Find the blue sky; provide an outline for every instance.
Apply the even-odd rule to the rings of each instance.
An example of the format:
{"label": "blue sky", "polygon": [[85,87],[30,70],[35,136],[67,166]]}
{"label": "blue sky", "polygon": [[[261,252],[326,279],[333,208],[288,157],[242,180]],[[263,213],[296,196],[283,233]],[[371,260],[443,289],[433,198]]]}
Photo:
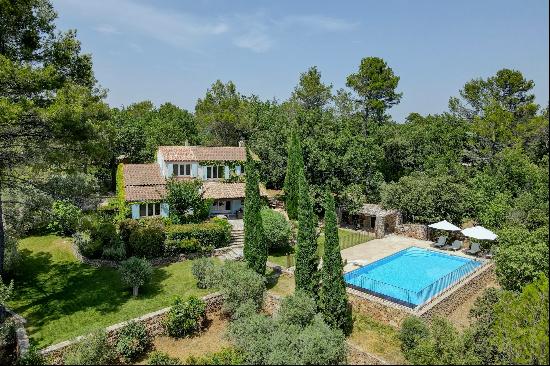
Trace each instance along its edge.
{"label": "blue sky", "polygon": [[62,30],[76,28],[84,50],[93,54],[94,70],[101,85],[109,90],[108,102],[113,106],[128,105],[136,101],[151,100],[157,105],[169,101],[193,112],[196,101],[216,79],[234,81],[242,95],[256,94],[265,99],[287,99],[297,83],[300,73],[315,65],[319,68],[326,83],[333,83],[334,90],[344,87],[346,76],[356,71],[362,57],[381,56],[401,79],[398,90],[404,93],[401,103],[389,112],[400,122],[410,113],[438,113],[447,109],[448,97],[455,95],[465,82],[475,77],[487,77],[504,67],[521,70],[526,77],[535,81],[535,92],[538,104],[547,105],[549,96],[549,39],[548,0],[503,1],[325,1],[179,1],[99,0],[90,1],[52,0],[59,15],[58,26]]}

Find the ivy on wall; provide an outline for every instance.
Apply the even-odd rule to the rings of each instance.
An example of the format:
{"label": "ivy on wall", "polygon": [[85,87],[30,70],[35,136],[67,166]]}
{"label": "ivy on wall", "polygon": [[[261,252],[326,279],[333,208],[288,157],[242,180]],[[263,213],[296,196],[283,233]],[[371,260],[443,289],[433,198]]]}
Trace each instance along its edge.
{"label": "ivy on wall", "polygon": [[125,196],[125,188],[123,170],[123,164],[121,163],[117,166],[116,179],[116,192],[117,210],[117,214],[114,219],[118,222],[123,220],[127,218],[130,213],[130,206],[126,203]]}

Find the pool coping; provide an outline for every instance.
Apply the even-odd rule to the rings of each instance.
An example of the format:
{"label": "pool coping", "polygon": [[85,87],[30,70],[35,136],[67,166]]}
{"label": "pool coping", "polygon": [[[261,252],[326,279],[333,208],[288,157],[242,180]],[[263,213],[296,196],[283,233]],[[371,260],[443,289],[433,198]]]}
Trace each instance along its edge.
{"label": "pool coping", "polygon": [[480,258],[471,258],[450,253],[446,253],[430,248],[425,248],[412,245],[396,252],[348,272],[346,274],[359,270],[364,267],[396,255],[411,248],[417,248],[430,251],[441,255],[442,254],[459,258],[472,260],[480,263],[480,265],[448,287],[424,303],[413,307],[406,305],[408,302],[397,299],[370,291],[355,285],[345,282],[348,291],[357,296],[365,298],[369,300],[374,301],[383,305],[397,308],[413,315],[420,316],[454,292],[467,282],[476,277],[490,267],[492,261]]}

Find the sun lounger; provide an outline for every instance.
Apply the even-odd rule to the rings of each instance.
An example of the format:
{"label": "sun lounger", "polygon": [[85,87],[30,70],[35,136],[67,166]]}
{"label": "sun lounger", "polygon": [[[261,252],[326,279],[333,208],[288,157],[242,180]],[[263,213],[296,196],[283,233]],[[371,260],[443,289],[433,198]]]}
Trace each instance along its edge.
{"label": "sun lounger", "polygon": [[440,236],[437,241],[432,245],[437,248],[441,248],[445,246],[447,241],[447,236]]}
{"label": "sun lounger", "polygon": [[462,241],[456,240],[451,244],[451,245],[447,247],[449,249],[455,251],[460,250],[462,247]]}
{"label": "sun lounger", "polygon": [[471,248],[466,251],[467,254],[476,255],[480,252],[481,252],[480,245],[479,243],[473,242],[470,247]]}

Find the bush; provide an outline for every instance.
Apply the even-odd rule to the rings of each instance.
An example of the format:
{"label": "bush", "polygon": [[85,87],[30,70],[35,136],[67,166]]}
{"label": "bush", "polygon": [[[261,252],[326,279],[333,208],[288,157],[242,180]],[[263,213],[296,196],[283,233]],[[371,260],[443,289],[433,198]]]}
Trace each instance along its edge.
{"label": "bush", "polygon": [[211,246],[202,247],[197,239],[191,238],[193,239],[187,239],[179,240],[169,239],[165,241],[164,246],[164,254],[168,256],[172,256],[180,254],[189,254],[193,253],[200,254],[206,254],[211,253],[214,248]]}
{"label": "bush", "polygon": [[340,329],[333,329],[323,321],[319,314],[310,325],[306,326],[299,336],[298,343],[300,346],[300,364],[311,365],[315,364],[328,365],[333,365],[338,364],[346,359],[346,345],[344,335]]}
{"label": "bush", "polygon": [[77,206],[67,201],[55,201],[52,206],[50,223],[48,225],[48,229],[60,235],[71,235],[76,232],[82,212]]}
{"label": "bush", "polygon": [[85,232],[78,232],[73,235],[73,239],[76,246],[81,254],[86,257],[90,258],[99,257],[102,250],[102,243],[98,241],[92,241],[89,233]]}
{"label": "bush", "polygon": [[131,233],[137,230],[140,225],[140,221],[133,219],[127,219],[123,220],[118,223],[119,233],[121,239],[127,247],[128,245],[129,247],[129,240]]}
{"label": "bush", "polygon": [[206,303],[197,297],[191,296],[185,301],[178,297],[176,298],[172,307],[168,313],[165,322],[168,334],[173,337],[185,337],[191,335],[197,331],[201,331],[203,323],[206,318]]}
{"label": "bush", "polygon": [[14,353],[16,346],[15,322],[11,318],[3,319],[3,317],[0,317],[0,360],[1,364],[12,364],[14,360]]}
{"label": "bush", "polygon": [[406,355],[413,349],[419,345],[420,341],[429,337],[429,330],[427,326],[424,321],[417,317],[410,316],[406,318],[403,322],[400,329],[399,335],[399,339],[401,343],[401,348],[402,352]]}
{"label": "bush", "polygon": [[64,365],[104,365],[113,363],[116,355],[113,348],[108,342],[106,333],[102,330],[95,333],[87,337],[73,346],[64,356]]}
{"label": "bush", "polygon": [[26,354],[19,358],[18,362],[16,363],[19,365],[45,365],[46,361],[44,357],[40,354],[38,347],[31,345],[28,350]]}
{"label": "bush", "polygon": [[264,238],[266,241],[269,249],[285,248],[285,247],[289,246],[292,232],[290,223],[286,219],[283,214],[269,208],[264,208],[261,210],[262,226],[264,233]]}
{"label": "bush", "polygon": [[199,357],[189,356],[186,360],[185,364],[190,365],[241,365],[245,363],[245,359],[243,353],[233,348],[225,348],[220,351],[212,353],[207,353],[206,355]]}
{"label": "bush", "polygon": [[19,262],[20,258],[17,245],[17,240],[13,237],[9,235],[5,235],[4,254],[4,260],[3,267],[4,273],[11,274],[13,275],[17,266]]}
{"label": "bush", "polygon": [[141,323],[132,321],[122,328],[119,333],[117,338],[116,349],[119,355],[127,362],[131,362],[144,353],[152,344],[151,339],[145,326]]}
{"label": "bush", "polygon": [[124,243],[120,240],[117,242],[112,246],[104,247],[102,257],[106,259],[118,261],[124,260],[126,257],[126,251]]}
{"label": "bush", "polygon": [[167,354],[163,352],[157,351],[155,351],[150,354],[148,362],[149,365],[181,365],[182,363],[180,359],[173,357],[171,357]]}
{"label": "bush", "polygon": [[210,248],[208,247],[219,248],[224,247],[229,245],[231,241],[231,226],[226,220],[218,218],[214,218],[207,222],[198,224],[171,225],[167,228],[166,233],[167,240],[173,240],[196,239],[202,248]]}
{"label": "bush", "polygon": [[137,296],[139,287],[145,285],[151,278],[153,270],[152,267],[148,261],[144,259],[135,257],[132,257],[120,263],[119,272],[123,283],[133,288],[133,296]]}
{"label": "bush", "polygon": [[304,293],[300,291],[296,291],[293,295],[287,296],[282,301],[280,309],[277,315],[279,322],[296,325],[302,327],[309,325],[313,320],[316,314],[316,305],[314,301]]}
{"label": "bush", "polygon": [[265,290],[265,282],[264,277],[258,274],[254,271],[250,269],[243,263],[238,262],[226,261],[223,266],[219,267],[213,277],[213,281],[223,294],[224,300],[222,311],[229,315],[233,315],[239,306],[243,304],[249,299],[253,302],[257,310],[262,307]]}
{"label": "bush", "polygon": [[165,230],[163,221],[159,219],[143,219],[138,226],[131,231],[128,240],[128,249],[129,255],[150,258],[159,257],[163,255],[165,236]]}
{"label": "bush", "polygon": [[197,288],[204,289],[212,287],[213,283],[213,279],[212,276],[214,275],[215,267],[214,261],[210,258],[202,257],[195,260],[192,265],[192,272],[197,281]]}

